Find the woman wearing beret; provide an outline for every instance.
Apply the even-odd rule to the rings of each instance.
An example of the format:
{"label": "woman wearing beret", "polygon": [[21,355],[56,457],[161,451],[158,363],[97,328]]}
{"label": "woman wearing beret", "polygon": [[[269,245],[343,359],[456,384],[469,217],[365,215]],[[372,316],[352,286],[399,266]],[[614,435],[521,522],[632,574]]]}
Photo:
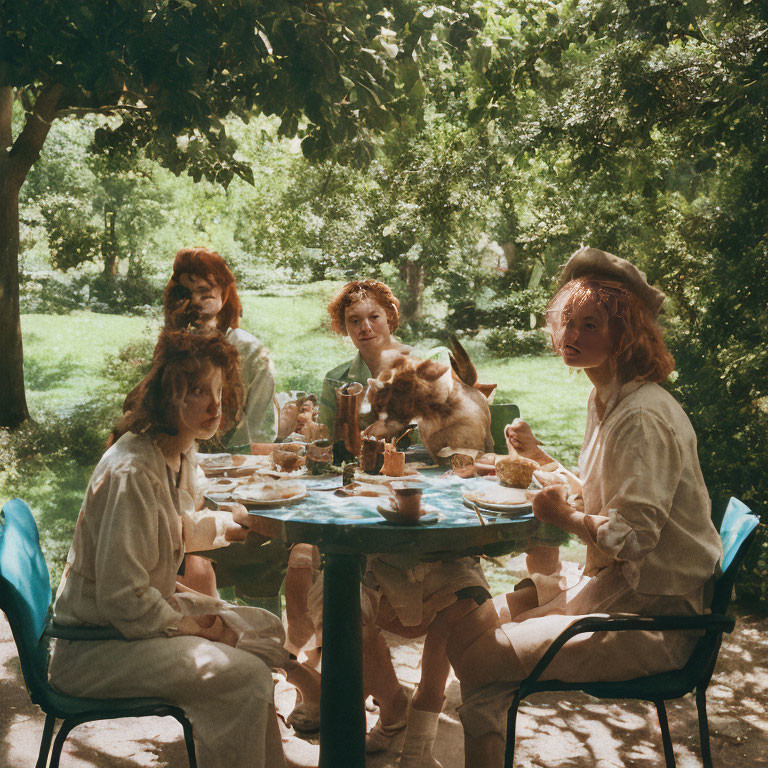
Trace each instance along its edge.
{"label": "woman wearing beret", "polygon": [[[657,614],[702,614],[708,609],[712,583],[722,553],[720,539],[710,517],[710,502],[697,458],[696,435],[683,409],[661,385],[674,368],[656,319],[664,298],[630,262],[593,248],[582,248],[567,262],[561,288],[550,303],[547,315],[555,349],[568,367],[583,370],[592,382],[585,437],[578,464],[583,497],[575,500],[563,483],[545,487],[533,499],[534,516],[580,537],[587,543],[586,565],[577,578],[535,575],[517,585],[516,590],[463,615],[449,639],[448,653],[461,683],[463,703],[460,712],[465,734],[465,763],[473,768],[503,766],[506,715],[515,687],[528,675],[554,638],[578,618],[594,613]],[[582,634],[566,643],[543,677],[576,681],[625,679],[663,672],[683,665],[696,643],[696,632],[639,632]],[[541,450],[528,424],[520,422],[508,428],[508,440],[518,452],[550,470],[558,465]]]}

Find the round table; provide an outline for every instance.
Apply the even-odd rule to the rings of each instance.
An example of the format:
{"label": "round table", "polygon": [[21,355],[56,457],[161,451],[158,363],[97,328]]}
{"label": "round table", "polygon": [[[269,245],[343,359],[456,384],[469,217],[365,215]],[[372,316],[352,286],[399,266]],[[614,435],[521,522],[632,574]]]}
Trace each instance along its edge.
{"label": "round table", "polygon": [[[323,608],[323,646],[321,699],[320,768],[365,768],[365,717],[362,672],[362,638],[360,597],[361,555],[396,553],[417,555],[423,560],[436,560],[483,554],[494,555],[523,551],[539,529],[539,522],[533,518],[529,506],[519,509],[511,516],[484,515],[482,524],[475,512],[463,504],[461,492],[465,482],[441,470],[424,470],[422,474],[423,504],[437,509],[437,522],[412,526],[399,526],[386,523],[374,508],[383,500],[363,497],[340,499],[328,491],[312,490],[334,482],[327,480],[307,481],[310,492],[300,503],[283,507],[251,510],[251,514],[261,518],[270,535],[289,544],[302,542],[317,545],[325,557]],[[252,545],[243,549],[242,556],[256,557],[258,546]],[[205,555],[216,560],[214,549]]]}

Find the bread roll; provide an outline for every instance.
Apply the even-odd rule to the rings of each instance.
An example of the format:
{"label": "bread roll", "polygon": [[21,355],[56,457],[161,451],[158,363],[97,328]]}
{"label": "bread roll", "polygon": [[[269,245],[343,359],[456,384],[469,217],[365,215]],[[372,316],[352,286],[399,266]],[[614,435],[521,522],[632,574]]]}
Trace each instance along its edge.
{"label": "bread roll", "polygon": [[499,459],[496,463],[496,472],[501,482],[508,486],[518,488],[528,488],[532,480],[534,471],[537,470],[539,465],[535,461],[522,457],[518,456],[516,457],[506,457]]}

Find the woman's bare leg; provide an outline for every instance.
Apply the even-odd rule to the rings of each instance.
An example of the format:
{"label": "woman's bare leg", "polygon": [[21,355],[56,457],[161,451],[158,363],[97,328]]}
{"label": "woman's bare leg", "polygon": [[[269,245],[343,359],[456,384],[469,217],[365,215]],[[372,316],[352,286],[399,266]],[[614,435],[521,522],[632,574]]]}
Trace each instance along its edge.
{"label": "woman's bare leg", "polygon": [[450,673],[450,665],[446,651],[446,643],[451,626],[476,607],[475,601],[470,599],[461,599],[439,612],[429,626],[426,637],[421,662],[421,674],[420,681],[412,699],[408,717],[406,733],[400,756],[400,768],[435,768],[440,765],[433,757],[432,751],[437,732],[439,717],[443,705],[447,680]]}
{"label": "woman's bare leg", "polygon": [[447,680],[450,673],[450,664],[446,650],[446,643],[452,626],[477,607],[475,600],[463,599],[440,611],[430,625],[426,635],[421,662],[421,674],[420,681],[412,699],[413,708],[424,711],[440,712],[442,708]]}
{"label": "woman's bare leg", "polygon": [[374,624],[364,624],[363,629],[363,679],[365,696],[372,695],[379,705],[381,723],[386,726],[401,722],[404,719],[407,707],[407,698],[396,675],[388,646],[378,626]]}
{"label": "woman's bare leg", "polygon": [[211,561],[206,558],[198,555],[186,554],[184,562],[184,575],[177,577],[177,581],[192,590],[210,596],[218,598],[217,584],[215,572]]}
{"label": "woman's bare leg", "polygon": [[305,567],[293,567],[289,565],[286,573],[285,584],[285,602],[287,625],[287,647],[294,653],[298,653],[307,643],[315,632],[314,625],[309,615],[307,598],[312,585],[313,573],[311,566]]}
{"label": "woman's bare leg", "polygon": [[287,665],[285,670],[286,678],[289,683],[297,688],[302,698],[302,707],[307,711],[313,711],[317,712],[319,717],[320,695],[320,673],[308,665],[295,662],[291,665]]}

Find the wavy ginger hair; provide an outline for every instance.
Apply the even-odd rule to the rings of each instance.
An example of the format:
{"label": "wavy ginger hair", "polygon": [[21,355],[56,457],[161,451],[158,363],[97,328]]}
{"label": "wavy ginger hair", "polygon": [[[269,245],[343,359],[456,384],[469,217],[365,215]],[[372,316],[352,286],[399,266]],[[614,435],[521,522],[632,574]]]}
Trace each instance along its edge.
{"label": "wavy ginger hair", "polygon": [[620,382],[638,381],[663,382],[675,368],[675,360],[667,349],[656,317],[637,295],[620,282],[585,276],[570,281],[562,287],[548,305],[547,316],[555,352],[561,353],[563,329],[574,312],[593,302],[607,316],[612,342],[610,364]]}
{"label": "wavy ginger hair", "polygon": [[172,275],[164,291],[165,326],[169,329],[183,329],[198,322],[199,314],[191,303],[191,295],[188,289],[179,282],[183,274],[196,275],[204,279],[213,281],[222,290],[222,308],[216,317],[217,329],[224,333],[230,328],[238,328],[242,309],[237,291],[235,277],[222,257],[216,252],[200,247],[182,249],[177,252],[174,262]]}
{"label": "wavy ginger hair", "polygon": [[348,335],[345,323],[345,313],[347,308],[363,300],[370,298],[382,307],[386,314],[390,333],[394,333],[399,324],[399,313],[400,303],[391,290],[384,282],[370,279],[351,281],[346,283],[328,305],[328,311],[331,318],[331,329],[339,335]]}
{"label": "wavy ginger hair", "polygon": [[154,351],[152,367],[142,381],[127,395],[123,407],[124,415],[112,431],[108,446],[128,431],[138,434],[177,434],[180,415],[188,390],[212,367],[221,369],[223,382],[222,399],[222,426],[239,422],[244,398],[240,372],[240,359],[236,348],[218,331],[198,332],[165,329],[161,333]]}

